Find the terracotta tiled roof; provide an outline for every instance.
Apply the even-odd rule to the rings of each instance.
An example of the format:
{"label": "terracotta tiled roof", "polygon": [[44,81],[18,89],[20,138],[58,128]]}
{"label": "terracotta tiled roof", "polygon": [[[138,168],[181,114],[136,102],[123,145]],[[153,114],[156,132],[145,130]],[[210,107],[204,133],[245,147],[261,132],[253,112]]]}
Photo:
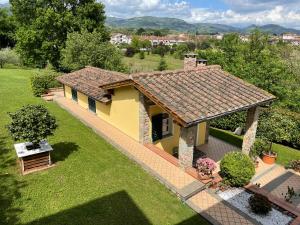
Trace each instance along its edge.
{"label": "terracotta tiled roof", "polygon": [[146,92],[155,97],[163,106],[176,114],[184,123],[189,124],[210,119],[222,115],[267,102],[273,99],[275,97],[259,88],[221,70],[221,68],[216,66],[212,67],[207,66],[199,70],[195,70],[170,72],[165,72],[153,74],[142,74],[133,77],[133,81]]}
{"label": "terracotta tiled roof", "polygon": [[71,87],[99,101],[103,102],[107,102],[109,100],[107,97],[107,92],[103,89],[99,87],[102,85],[108,83],[116,82],[128,79],[128,76],[122,73],[110,71],[88,66],[80,70],[67,74],[58,77],[57,80],[62,83]]}
{"label": "terracotta tiled roof", "polygon": [[238,78],[223,71],[220,66],[204,66],[199,67],[195,70],[181,70],[133,74],[129,76],[124,74],[100,69],[92,67],[87,67],[78,71],[58,77],[58,80],[62,83],[72,87],[83,93],[92,97],[97,100],[104,102],[108,101],[106,89],[111,89],[122,86],[133,85],[152,101],[164,109],[173,116],[175,120],[184,126],[189,126],[196,123],[207,120],[238,111],[244,110],[257,105],[265,105],[276,98],[267,92]]}
{"label": "terracotta tiled roof", "polygon": [[[187,126],[203,121],[252,107],[256,105],[265,105],[276,98],[267,92],[232,75],[223,71],[220,66],[205,66],[194,70],[183,70],[134,74],[131,77],[132,84],[154,102],[159,105],[181,122],[182,125]],[[123,81],[104,86],[102,88],[112,88],[119,85],[128,85],[128,81]]]}

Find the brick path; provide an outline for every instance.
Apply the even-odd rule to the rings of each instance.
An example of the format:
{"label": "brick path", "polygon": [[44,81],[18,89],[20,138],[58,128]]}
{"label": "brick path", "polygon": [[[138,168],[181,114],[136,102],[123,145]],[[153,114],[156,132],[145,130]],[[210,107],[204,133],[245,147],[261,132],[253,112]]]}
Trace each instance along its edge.
{"label": "brick path", "polygon": [[[186,193],[191,186],[191,190],[195,190],[195,185],[198,181],[186,173],[178,167],[167,161],[144,146],[131,138],[116,128],[105,122],[95,115],[77,105],[77,104],[67,99],[57,95],[54,99],[58,104],[80,120],[85,124],[90,127],[97,133],[103,137],[130,158],[134,160],[153,175],[170,189],[181,197],[181,193]],[[197,212],[214,224],[222,224],[226,225],[239,224],[254,224],[246,216],[239,213],[234,209],[225,204],[206,191],[202,191],[189,199],[186,203]]]}

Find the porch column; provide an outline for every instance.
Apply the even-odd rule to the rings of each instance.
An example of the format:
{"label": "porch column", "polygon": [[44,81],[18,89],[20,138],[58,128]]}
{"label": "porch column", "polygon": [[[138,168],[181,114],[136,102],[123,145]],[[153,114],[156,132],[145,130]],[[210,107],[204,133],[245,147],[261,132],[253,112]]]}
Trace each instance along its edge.
{"label": "porch column", "polygon": [[246,131],[243,140],[242,148],[242,152],[248,155],[249,155],[251,149],[255,141],[256,134],[258,122],[259,114],[259,107],[252,107],[254,108],[250,108],[247,113],[246,126]]}
{"label": "porch column", "polygon": [[192,167],[193,163],[193,153],[196,139],[197,131],[197,126],[192,126],[192,127],[185,128],[187,127],[181,127],[180,130],[179,147],[178,151],[179,157],[179,163],[182,168]]}
{"label": "porch column", "polygon": [[150,143],[151,141],[150,133],[149,129],[150,123],[150,118],[148,112],[148,105],[146,101],[146,97],[141,93],[139,93],[139,98],[140,102],[139,109],[139,142],[143,144]]}

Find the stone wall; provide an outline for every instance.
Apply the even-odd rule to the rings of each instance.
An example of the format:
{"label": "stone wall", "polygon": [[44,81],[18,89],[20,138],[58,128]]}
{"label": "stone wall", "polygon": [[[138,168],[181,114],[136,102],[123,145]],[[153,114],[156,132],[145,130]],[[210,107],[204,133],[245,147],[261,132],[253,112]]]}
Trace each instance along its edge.
{"label": "stone wall", "polygon": [[146,98],[142,93],[139,93],[139,100],[140,104],[139,111],[139,142],[143,144],[151,143],[151,138],[149,128],[150,130],[150,120],[149,111],[149,107],[147,103]]}

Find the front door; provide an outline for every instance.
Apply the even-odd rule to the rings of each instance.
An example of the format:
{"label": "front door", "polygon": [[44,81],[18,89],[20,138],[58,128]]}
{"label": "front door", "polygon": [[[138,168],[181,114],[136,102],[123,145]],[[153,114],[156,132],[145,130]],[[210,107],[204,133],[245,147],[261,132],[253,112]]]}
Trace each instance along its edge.
{"label": "front door", "polygon": [[77,103],[78,100],[77,93],[78,92],[74,89],[71,90],[72,94],[72,100],[76,101]]}
{"label": "front door", "polygon": [[95,113],[96,113],[96,104],[95,100],[89,97],[88,100],[88,102],[89,110]]}

